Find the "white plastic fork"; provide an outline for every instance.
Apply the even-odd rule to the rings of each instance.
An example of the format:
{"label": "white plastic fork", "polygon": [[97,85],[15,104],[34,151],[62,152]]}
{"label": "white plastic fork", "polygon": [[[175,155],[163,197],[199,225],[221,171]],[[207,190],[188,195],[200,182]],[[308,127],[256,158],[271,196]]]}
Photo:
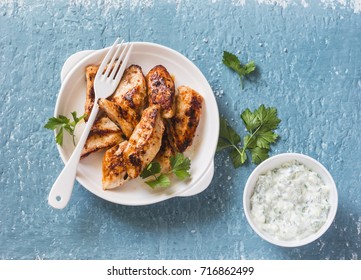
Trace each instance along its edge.
{"label": "white plastic fork", "polygon": [[69,202],[73,188],[78,164],[81,156],[82,151],[96,117],[99,110],[98,101],[99,98],[107,98],[114,92],[118,85],[124,72],[126,66],[133,46],[131,43],[127,43],[123,49],[123,41],[118,45],[119,38],[117,39],[103,60],[98,70],[94,80],[94,84],[95,98],[93,107],[83,132],[69,160],[56,180],[51,189],[49,194],[48,201],[49,205],[55,208],[60,209],[64,208]]}

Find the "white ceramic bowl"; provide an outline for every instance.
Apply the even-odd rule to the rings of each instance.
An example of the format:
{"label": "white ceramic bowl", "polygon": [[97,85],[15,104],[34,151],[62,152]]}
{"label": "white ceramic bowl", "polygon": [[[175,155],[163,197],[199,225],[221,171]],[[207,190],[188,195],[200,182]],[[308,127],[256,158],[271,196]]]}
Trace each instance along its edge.
{"label": "white ceramic bowl", "polygon": [[[120,188],[104,191],[101,186],[101,164],[103,153],[95,153],[82,160],[78,166],[77,181],[95,195],[109,201],[119,204],[136,206],[156,203],[177,196],[189,196],[197,194],[207,188],[211,181],[214,173],[214,156],[217,144],[219,131],[219,115],[216,100],[210,85],[199,69],[187,58],[174,50],[158,44],[143,42],[134,42],[133,49],[128,64],[137,64],[141,66],[145,75],[153,67],[158,64],[164,65],[175,78],[176,88],[180,85],[188,85],[200,93],[204,98],[203,110],[200,122],[192,146],[186,150],[186,154],[191,160],[191,179],[186,181],[175,181],[170,188],[160,188],[152,189],[139,178],[130,181]],[[61,72],[62,86],[60,90],[54,114],[55,116],[64,115],[71,119],[71,112],[75,111],[83,115],[85,99],[85,67],[92,64],[100,64],[108,49],[81,51],[70,56],[64,64]],[[71,138],[65,135],[63,146],[58,148],[62,160],[66,163],[74,149]],[[75,131],[78,140],[84,127],[80,124]]]}
{"label": "white ceramic bowl", "polygon": [[[310,157],[302,154],[294,153],[284,153],[269,158],[256,167],[249,177],[246,183],[243,196],[243,204],[245,215],[250,225],[255,232],[266,241],[279,246],[288,247],[296,247],[308,244],[314,241],[323,235],[331,225],[335,217],[338,205],[338,195],[335,183],[331,175],[321,163]],[[288,241],[280,240],[265,232],[260,229],[253,220],[251,213],[251,198],[254,192],[254,188],[257,182],[259,176],[275,168],[279,167],[282,164],[293,160],[296,160],[315,172],[319,174],[324,183],[330,187],[330,195],[329,200],[330,204],[330,208],[326,222],[317,232],[303,239]]]}

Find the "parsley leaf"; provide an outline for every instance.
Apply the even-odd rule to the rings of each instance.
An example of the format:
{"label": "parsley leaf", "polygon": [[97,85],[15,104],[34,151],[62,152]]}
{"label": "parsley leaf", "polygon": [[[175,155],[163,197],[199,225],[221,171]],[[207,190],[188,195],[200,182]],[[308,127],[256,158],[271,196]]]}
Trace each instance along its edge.
{"label": "parsley leaf", "polygon": [[220,120],[220,126],[219,139],[217,147],[217,151],[223,150],[223,149],[237,145],[241,140],[240,136],[238,135],[234,129],[230,127],[226,119],[222,118]]}
{"label": "parsley leaf", "polygon": [[237,168],[244,164],[246,162],[247,158],[247,154],[241,150],[237,147],[238,148],[234,147],[236,148],[232,150],[230,154],[232,162],[234,167]]}
{"label": "parsley leaf", "polygon": [[63,140],[64,130],[68,132],[72,137],[74,146],[75,144],[75,135],[74,133],[76,125],[86,116],[85,114],[79,117],[77,117],[77,113],[76,112],[72,112],[71,114],[73,118],[73,121],[62,115],[60,115],[56,118],[57,117],[52,117],[48,119],[48,121],[44,126],[44,128],[52,130],[58,129],[58,133],[56,135],[56,143],[60,145],[60,147],[63,143]]}
{"label": "parsley leaf", "polygon": [[190,175],[189,171],[191,163],[190,159],[186,157],[181,153],[177,153],[176,155],[171,157],[170,159],[171,167],[172,165],[172,170],[171,170],[179,179],[183,180],[189,177],[190,177]]}
{"label": "parsley leaf", "polygon": [[243,88],[243,77],[253,72],[256,68],[254,61],[250,61],[250,62],[244,65],[243,66],[237,56],[229,52],[225,51],[223,53],[223,57],[222,62],[228,67],[234,71],[238,74],[240,78],[241,88]]}
{"label": "parsley leaf", "polygon": [[233,149],[230,155],[234,166],[236,168],[242,165],[246,160],[246,155],[242,155],[240,158],[240,156],[242,153],[240,148],[238,144],[241,142],[241,138],[237,133],[228,123],[225,118],[221,118],[220,121],[220,131],[219,138],[217,146],[217,152],[222,150],[225,149],[232,147]]}
{"label": "parsley leaf", "polygon": [[140,173],[141,178],[145,179],[155,174],[156,174],[160,173],[161,169],[161,167],[159,163],[157,162],[152,162],[142,171],[141,175]]}
{"label": "parsley leaf", "polygon": [[149,178],[147,177],[153,176],[154,179],[149,180],[144,183],[148,184],[148,185],[153,188],[157,186],[164,187],[168,187],[171,183],[169,175],[174,174],[178,179],[183,180],[190,177],[191,175],[189,171],[191,163],[190,159],[186,157],[181,153],[177,153],[176,155],[170,157],[170,163],[172,168],[169,172],[165,173],[161,173],[161,167],[159,163],[154,161],[149,164],[142,172],[140,176],[144,179]]}
{"label": "parsley leaf", "polygon": [[278,128],[278,126],[281,120],[277,116],[277,112],[276,108],[272,107],[267,108],[263,105],[262,105],[252,113],[249,109],[244,110],[240,117],[242,119],[248,133],[247,135],[243,137],[243,146],[241,146],[241,138],[232,127],[231,128],[225,119],[221,117],[220,124],[220,132],[217,150],[218,151],[229,148],[232,148],[230,155],[234,167],[237,168],[244,164],[248,158],[247,151],[249,152],[253,163],[258,164],[268,158],[269,156],[270,145],[276,142],[279,136],[273,131]]}
{"label": "parsley leaf", "polygon": [[251,154],[252,158],[252,162],[256,164],[258,164],[260,163],[269,157],[268,150],[268,149],[257,147],[250,149]]}
{"label": "parsley leaf", "polygon": [[160,174],[160,175],[156,177],[157,178],[153,180],[149,180],[145,182],[148,185],[152,188],[154,188],[157,186],[163,187],[167,187],[170,186],[170,180],[168,176],[164,174]]}

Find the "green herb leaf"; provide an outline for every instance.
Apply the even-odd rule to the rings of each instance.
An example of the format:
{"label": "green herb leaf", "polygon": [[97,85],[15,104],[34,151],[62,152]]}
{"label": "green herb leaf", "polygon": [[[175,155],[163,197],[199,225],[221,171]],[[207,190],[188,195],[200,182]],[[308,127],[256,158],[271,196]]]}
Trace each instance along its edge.
{"label": "green herb leaf", "polygon": [[245,155],[242,155],[241,151],[238,145],[240,143],[241,139],[241,138],[236,132],[228,123],[225,118],[221,118],[220,121],[220,132],[217,147],[217,151],[220,151],[224,149],[231,148],[232,148],[232,150],[230,154],[234,167],[237,168],[242,165],[245,161]]}
{"label": "green herb leaf", "polygon": [[184,170],[174,170],[173,172],[179,179],[183,180],[190,177],[192,175],[188,172],[190,171]]}
{"label": "green herb leaf", "polygon": [[278,137],[278,135],[273,131],[278,128],[278,126],[281,120],[277,116],[277,112],[276,108],[272,107],[267,108],[262,104],[258,109],[253,112],[246,110],[240,115],[245,125],[247,130],[250,134],[250,138],[248,141],[250,145],[250,148],[252,148],[252,144],[255,143],[257,147],[269,149],[269,145],[275,142]]}
{"label": "green herb leaf", "polygon": [[225,119],[221,118],[220,123],[220,132],[217,150],[218,151],[229,148],[231,148],[230,157],[235,168],[237,168],[244,164],[247,160],[247,151],[251,154],[252,162],[258,164],[268,158],[269,156],[270,145],[276,142],[279,136],[273,131],[279,127],[280,120],[277,116],[277,110],[273,107],[267,108],[262,104],[258,109],[253,112],[248,109],[244,110],[241,117],[249,134],[245,135],[243,138],[243,146],[241,146],[240,136],[229,125]]}
{"label": "green herb leaf", "polygon": [[58,129],[58,133],[56,135],[56,143],[60,145],[64,144],[63,143],[63,140],[64,130],[68,132],[72,137],[74,145],[75,145],[75,136],[74,132],[75,130],[75,126],[86,116],[85,114],[78,118],[76,112],[72,112],[71,114],[73,118],[73,121],[62,115],[60,115],[56,118],[57,117],[52,117],[48,119],[48,121],[44,126],[44,128],[52,130]]}
{"label": "green herb leaf", "polygon": [[246,153],[242,153],[238,150],[237,149],[233,149],[230,154],[230,155],[234,168],[237,168],[244,164],[245,160],[246,162],[247,157]]}
{"label": "green herb leaf", "polygon": [[237,72],[239,71],[243,71],[242,67],[240,65],[240,61],[237,56],[227,51],[224,51],[223,54],[223,58],[222,62],[228,67]]}
{"label": "green herb leaf", "polygon": [[277,109],[273,107],[266,108],[263,104],[258,109],[254,111],[253,116],[254,114],[254,118],[257,118],[259,123],[260,129],[264,131],[275,130],[278,126],[280,122],[280,120],[277,116]]}
{"label": "green herb leaf", "polygon": [[252,73],[256,68],[254,61],[251,61],[244,66],[245,70],[245,73],[246,75]]}
{"label": "green herb leaf", "polygon": [[259,133],[258,137],[256,139],[256,146],[262,148],[268,149],[270,148],[270,144],[275,142],[278,137],[278,135],[272,131],[264,131],[266,132]]}
{"label": "green herb leaf", "polygon": [[222,150],[227,148],[232,147],[232,145],[228,140],[223,138],[219,138],[218,141],[216,152],[218,152]]}
{"label": "green herb leaf", "polygon": [[231,147],[233,147],[238,144],[241,140],[240,136],[237,134],[235,130],[231,127],[230,126],[225,118],[221,118],[220,121],[220,129],[219,138],[217,146],[217,151],[218,151]]}
{"label": "green herb leaf", "polygon": [[229,52],[225,51],[223,53],[223,57],[222,62],[228,67],[234,71],[239,75],[241,84],[241,88],[243,88],[243,77],[253,72],[256,68],[254,61],[251,61],[245,65],[242,65],[240,61],[237,56]]}
{"label": "green herb leaf", "polygon": [[160,163],[156,162],[151,162],[142,172],[140,175],[143,179],[147,178],[153,175],[159,174],[161,172],[161,168]]}
{"label": "green herb leaf", "polygon": [[242,119],[245,125],[248,132],[252,132],[253,131],[260,125],[259,120],[256,116],[257,115],[253,114],[248,108],[244,110],[241,115],[241,119]]}
{"label": "green herb leaf", "polygon": [[244,145],[243,149],[245,152],[246,149],[250,151],[252,156],[252,163],[258,164],[268,158],[269,154],[270,144],[274,143],[279,136],[273,131],[278,128],[278,126],[281,120],[277,116],[277,112],[276,108],[272,107],[267,108],[262,104],[259,108],[252,112],[247,108],[241,115],[243,121],[247,130],[250,134],[244,138]]}
{"label": "green herb leaf", "polygon": [[85,115],[87,114],[84,114],[78,118],[77,116],[77,112],[75,111],[71,113],[71,114],[73,118],[73,122],[71,122],[71,126],[74,126],[75,127],[77,123],[78,123],[87,116]]}
{"label": "green herb leaf", "polygon": [[169,175],[174,174],[178,179],[183,180],[190,177],[191,175],[189,171],[191,164],[190,158],[185,157],[182,153],[178,153],[175,155],[170,157],[170,163],[172,168],[169,172],[165,173],[161,173],[161,167],[160,163],[152,161],[142,172],[140,176],[144,179],[153,176],[154,178],[153,180],[149,180],[144,182],[154,189],[157,186],[164,187],[168,187],[171,183]]}
{"label": "green herb leaf", "polygon": [[171,156],[170,161],[172,168],[171,172],[172,172],[179,178],[183,180],[184,179],[190,177],[190,175],[189,171],[191,163],[189,158],[185,157],[182,153],[178,153],[174,156]]}
{"label": "green herb leaf", "polygon": [[69,121],[69,119],[64,116],[61,115],[60,114],[58,118],[53,117],[49,118],[48,122],[45,124],[44,128],[50,129],[53,130],[60,126],[67,124]]}
{"label": "green herb leaf", "polygon": [[256,164],[258,164],[260,163],[269,157],[269,153],[268,155],[269,149],[257,147],[250,149],[250,150],[252,158],[252,162]]}
{"label": "green herb leaf", "polygon": [[170,180],[168,176],[164,174],[161,174],[153,180],[146,181],[145,183],[149,185],[151,188],[155,188],[157,186],[166,187],[170,186]]}
{"label": "green herb leaf", "polygon": [[62,126],[59,130],[59,131],[56,135],[56,143],[57,143],[61,146],[63,143],[63,129]]}

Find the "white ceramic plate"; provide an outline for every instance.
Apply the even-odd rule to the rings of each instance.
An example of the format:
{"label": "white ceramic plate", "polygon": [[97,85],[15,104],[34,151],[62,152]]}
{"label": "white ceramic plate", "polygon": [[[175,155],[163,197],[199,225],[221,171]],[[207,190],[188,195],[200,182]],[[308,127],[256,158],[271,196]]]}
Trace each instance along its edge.
{"label": "white ceramic plate", "polygon": [[[202,115],[193,144],[186,152],[187,156],[191,158],[191,179],[185,182],[174,180],[171,187],[164,189],[160,188],[152,189],[139,178],[128,182],[122,187],[117,189],[104,191],[101,186],[101,164],[103,152],[93,154],[82,160],[78,166],[77,181],[87,189],[99,197],[118,204],[129,205],[145,205],[159,202],[177,196],[187,196],[196,194],[204,190],[209,184],[213,176],[214,166],[213,160],[218,139],[219,129],[219,115],[216,100],[209,84],[199,69],[183,55],[169,48],[157,44],[141,42],[135,42],[132,54],[129,60],[129,64],[137,64],[142,67],[145,76],[154,65],[163,64],[175,78],[175,86],[188,85],[200,93],[204,98],[203,110]],[[57,101],[54,116],[64,115],[71,119],[71,112],[76,111],[80,116],[84,111],[86,85],[85,78],[85,67],[92,64],[100,64],[108,48],[97,51],[83,51],[71,56],[64,65],[62,72],[62,86]],[[59,152],[64,163],[69,159],[74,147],[71,139],[68,135],[64,135],[64,142],[62,147],[58,146]],[[84,126],[80,125],[76,130],[76,139],[80,138]]]}

